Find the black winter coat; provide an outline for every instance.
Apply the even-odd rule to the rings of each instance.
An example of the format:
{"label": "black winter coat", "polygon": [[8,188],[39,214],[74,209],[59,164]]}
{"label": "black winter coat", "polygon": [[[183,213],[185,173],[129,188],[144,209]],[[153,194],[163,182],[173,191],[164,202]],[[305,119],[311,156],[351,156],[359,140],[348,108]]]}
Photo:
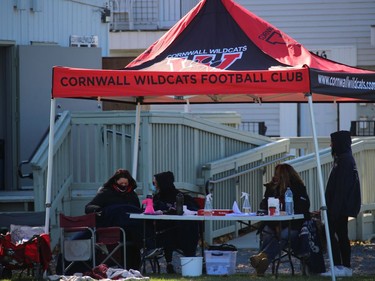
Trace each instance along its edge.
{"label": "black winter coat", "polygon": [[332,153],[334,157],[334,164],[327,183],[325,195],[328,211],[328,215],[331,219],[335,220],[340,217],[346,216],[347,217],[356,217],[359,212],[361,204],[360,184],[356,164],[351,152],[351,141],[350,136],[347,135],[345,131],[342,131],[331,134],[332,149]]}
{"label": "black winter coat", "polygon": [[140,208],[140,202],[138,196],[134,191],[128,192],[119,192],[111,187],[101,187],[95,197],[86,205],[85,209],[85,213],[100,212],[104,208],[115,205],[121,205],[121,204],[134,206],[135,207]]}

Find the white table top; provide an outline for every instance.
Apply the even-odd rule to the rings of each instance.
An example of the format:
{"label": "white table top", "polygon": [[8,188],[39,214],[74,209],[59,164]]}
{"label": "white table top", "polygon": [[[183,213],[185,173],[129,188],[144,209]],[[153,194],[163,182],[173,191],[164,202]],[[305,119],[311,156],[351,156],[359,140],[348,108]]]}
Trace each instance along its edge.
{"label": "white table top", "polygon": [[272,216],[264,215],[266,216],[246,215],[236,215],[214,216],[209,216],[187,215],[181,215],[183,216],[175,215],[160,215],[138,214],[130,214],[130,218],[136,219],[153,220],[182,220],[205,221],[262,221],[283,221],[303,219],[304,215],[303,214],[285,215]]}

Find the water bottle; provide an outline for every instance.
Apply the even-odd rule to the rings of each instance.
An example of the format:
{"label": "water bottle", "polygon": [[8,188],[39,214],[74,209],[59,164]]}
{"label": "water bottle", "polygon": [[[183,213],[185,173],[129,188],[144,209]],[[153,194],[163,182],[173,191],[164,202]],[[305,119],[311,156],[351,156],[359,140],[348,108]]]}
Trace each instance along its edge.
{"label": "water bottle", "polygon": [[285,210],[287,215],[293,215],[294,213],[294,209],[293,194],[290,188],[291,187],[287,187],[287,189],[285,193]]}
{"label": "water bottle", "polygon": [[179,215],[183,215],[183,213],[184,197],[182,193],[178,193],[176,196],[176,214]]}

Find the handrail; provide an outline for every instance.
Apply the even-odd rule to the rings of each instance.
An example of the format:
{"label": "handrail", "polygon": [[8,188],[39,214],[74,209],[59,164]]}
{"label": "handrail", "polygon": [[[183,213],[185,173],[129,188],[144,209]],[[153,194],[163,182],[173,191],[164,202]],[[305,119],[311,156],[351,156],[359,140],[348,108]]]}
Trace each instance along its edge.
{"label": "handrail", "polygon": [[375,136],[375,121],[373,120],[354,120],[356,121],[351,121],[351,125],[350,130],[352,136]]}
{"label": "handrail", "polygon": [[[28,173],[27,174],[22,172],[22,167],[25,165],[30,163],[32,159],[38,151],[40,147],[47,137],[49,133],[49,128],[48,126],[45,132],[40,139],[38,143],[35,147],[28,160],[24,160],[19,163],[18,168],[18,176],[23,179],[26,178],[28,178],[33,179],[34,177],[32,172]],[[55,117],[55,122],[60,118],[61,114],[57,114]]]}
{"label": "handrail", "polygon": [[[294,156],[295,155],[289,154],[288,154],[284,156],[264,163],[252,168],[245,170],[241,172],[237,173],[221,178],[217,180],[208,180],[206,183],[206,187],[210,184],[214,184],[218,183],[246,174],[264,167],[266,167],[269,165]],[[208,194],[207,190],[206,188],[206,194]]]}
{"label": "handrail", "polygon": [[236,127],[240,130],[247,131],[255,133],[257,133],[264,136],[266,135],[267,127],[264,121],[258,121],[260,122],[254,121],[243,121]]}

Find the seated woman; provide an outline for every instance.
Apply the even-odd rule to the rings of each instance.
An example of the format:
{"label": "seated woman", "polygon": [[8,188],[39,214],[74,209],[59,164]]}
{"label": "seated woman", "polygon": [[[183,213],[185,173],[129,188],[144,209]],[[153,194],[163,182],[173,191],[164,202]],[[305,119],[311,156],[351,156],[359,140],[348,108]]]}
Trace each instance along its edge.
{"label": "seated woman", "polygon": [[[281,210],[284,211],[285,204],[285,193],[288,186],[293,191],[294,213],[297,214],[303,214],[306,220],[310,219],[310,215],[309,211],[310,205],[310,201],[303,181],[293,167],[287,164],[280,164],[275,167],[274,176],[271,183],[267,184],[267,188],[263,199],[260,205],[260,209],[268,210],[268,198],[271,197],[279,198],[280,202]],[[278,222],[267,222],[262,226],[261,233],[262,241],[261,250],[259,254],[250,257],[250,263],[255,269],[258,276],[263,276],[269,265],[279,253],[287,244],[288,240],[288,222],[282,223],[280,230]],[[290,236],[292,243],[297,240],[300,231],[304,220],[293,220],[291,224]]]}
{"label": "seated woman", "polygon": [[[198,222],[192,221],[158,221],[156,225],[156,231],[161,234],[157,238],[157,245],[164,248],[165,259],[167,263],[167,273],[175,273],[172,263],[172,259],[173,251],[177,250],[181,250],[185,256],[195,256],[199,238],[199,226]],[[177,194],[182,193],[174,186],[174,176],[172,172],[168,171],[154,175],[153,183],[156,189],[156,193],[153,197],[154,209],[155,211],[160,210],[167,214],[176,214],[176,198]],[[184,205],[186,205],[188,210],[196,211],[199,209],[193,198],[187,194],[183,194],[184,198]]]}
{"label": "seated woman", "polygon": [[128,217],[130,213],[142,213],[140,202],[138,196],[134,190],[137,188],[136,182],[127,170],[119,169],[105,182],[96,195],[85,207],[85,213],[97,213],[97,227],[119,226],[125,229],[127,244],[127,265],[128,269],[139,269],[141,261],[140,254],[140,250],[142,243],[139,233],[142,233],[142,225],[136,220],[132,220]]}

